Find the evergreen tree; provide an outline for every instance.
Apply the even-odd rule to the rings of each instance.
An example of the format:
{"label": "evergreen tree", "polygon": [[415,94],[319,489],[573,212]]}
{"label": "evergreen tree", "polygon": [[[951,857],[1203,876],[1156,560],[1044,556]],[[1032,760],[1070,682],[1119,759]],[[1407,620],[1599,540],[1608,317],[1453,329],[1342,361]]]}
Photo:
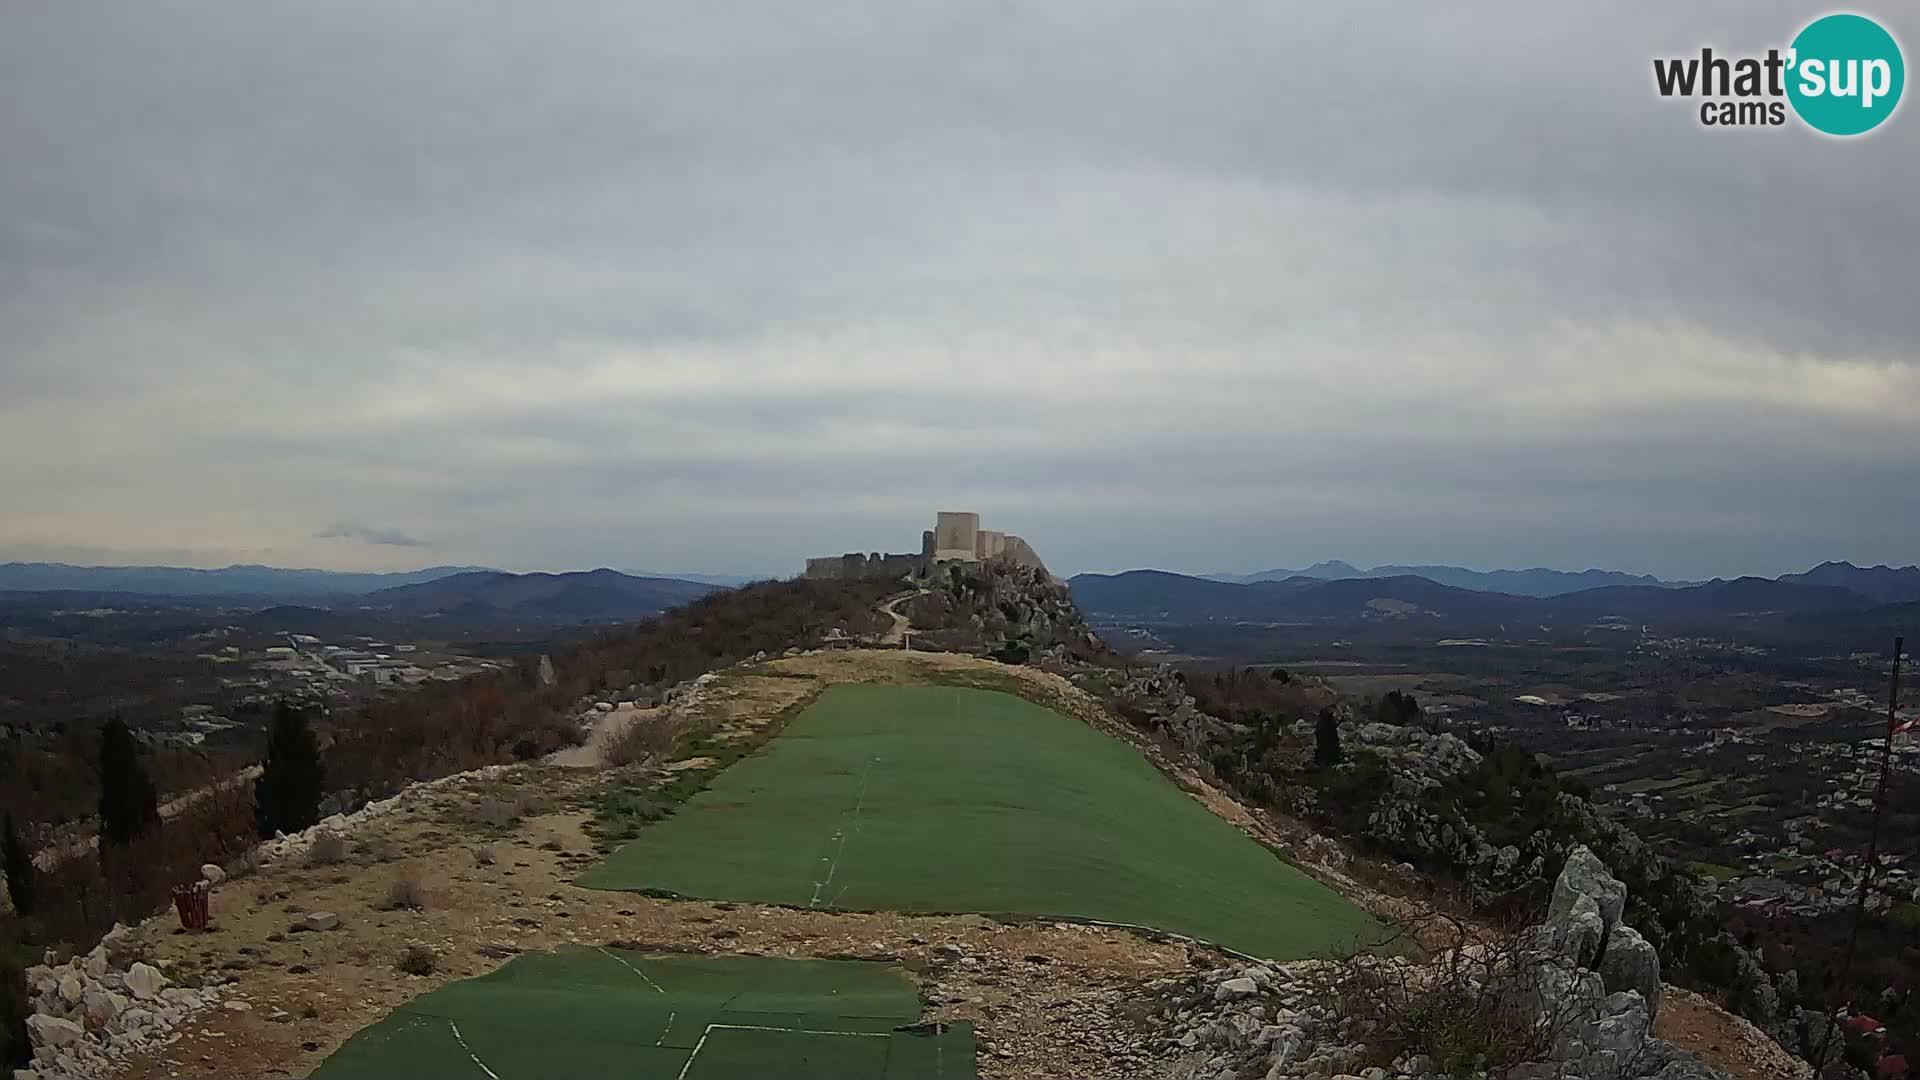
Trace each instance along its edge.
{"label": "evergreen tree", "polygon": [[1384,695],[1377,705],[1375,718],[1378,722],[1398,726],[1411,726],[1421,719],[1422,710],[1414,696],[1394,690]]}
{"label": "evergreen tree", "polygon": [[119,716],[115,716],[103,727],[100,763],[101,792],[99,806],[100,834],[103,850],[108,847],[125,847],[159,824],[157,789],[141,763],[133,733]]}
{"label": "evergreen tree", "polygon": [[33,881],[34,871],[31,855],[21,837],[15,820],[10,812],[4,816],[4,834],[0,836],[0,863],[4,863],[4,874],[8,892],[15,912],[23,916],[32,915],[34,910]]}
{"label": "evergreen tree", "polygon": [[1317,719],[1315,759],[1316,765],[1323,767],[1338,765],[1344,759],[1338,729],[1338,719],[1334,709],[1330,706],[1322,709]]}
{"label": "evergreen tree", "polygon": [[317,742],[304,714],[283,701],[277,705],[269,736],[268,754],[262,774],[255,783],[256,822],[261,838],[272,837],[276,831],[295,832],[315,825],[319,819],[319,806],[324,793],[324,769]]}

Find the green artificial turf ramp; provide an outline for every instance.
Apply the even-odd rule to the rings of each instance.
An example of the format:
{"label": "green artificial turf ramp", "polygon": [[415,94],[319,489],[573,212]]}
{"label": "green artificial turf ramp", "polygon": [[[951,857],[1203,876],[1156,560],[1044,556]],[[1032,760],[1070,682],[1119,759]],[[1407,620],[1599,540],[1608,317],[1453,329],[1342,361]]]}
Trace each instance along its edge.
{"label": "green artificial turf ramp", "polygon": [[1159,928],[1277,960],[1322,955],[1363,938],[1375,926],[1364,912],[1278,858],[1165,779],[1133,749],[1078,722],[1009,694],[964,688],[839,685],[830,688],[765,747],[724,771],[669,818],[654,824],[579,879],[588,888],[665,890],[685,896],[837,909],[980,913],[1093,919]]}
{"label": "green artificial turf ramp", "polygon": [[917,1021],[922,1007],[914,985],[898,965],[852,961],[800,960],[758,956],[650,955],[623,949],[572,948],[556,953],[523,955],[487,976],[459,982],[422,996],[357,1034],[311,1074],[320,1080],[378,1077],[464,1077],[515,1080],[564,1076],[623,1077],[638,1080],[743,1080],[776,1076],[808,1080],[895,1080],[900,1077],[975,1078],[972,1027],[960,1023],[935,1032],[898,1030]]}

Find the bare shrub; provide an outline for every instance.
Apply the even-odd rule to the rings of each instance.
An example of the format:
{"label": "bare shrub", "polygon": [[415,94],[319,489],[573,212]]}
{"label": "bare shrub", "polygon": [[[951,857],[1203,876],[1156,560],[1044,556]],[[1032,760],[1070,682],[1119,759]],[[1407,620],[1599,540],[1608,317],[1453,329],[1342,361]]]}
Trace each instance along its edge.
{"label": "bare shrub", "polygon": [[398,856],[397,846],[390,838],[383,836],[374,836],[362,840],[358,845],[358,853],[361,861],[370,864],[377,864],[390,862]]}
{"label": "bare shrub", "polygon": [[1571,962],[1539,951],[1520,935],[1476,926],[1431,908],[1423,908],[1393,923],[1393,946],[1412,952],[1416,941],[1430,946],[1423,959],[1376,953],[1351,954],[1321,967],[1311,978],[1318,996],[1330,1003],[1346,1039],[1366,1046],[1375,1064],[1386,1064],[1407,1055],[1427,1055],[1433,1072],[1450,1075],[1503,1070],[1519,1064],[1549,1059],[1556,1045],[1588,1019],[1574,1001],[1554,1012],[1543,1012],[1542,963],[1572,967]]}
{"label": "bare shrub", "polygon": [[242,880],[258,875],[262,868],[263,861],[258,847],[248,847],[224,866],[224,870],[229,880]]}
{"label": "bare shrub", "polygon": [[394,880],[390,885],[385,896],[382,907],[387,910],[405,910],[416,911],[423,910],[427,904],[424,887],[417,878],[406,876]]}
{"label": "bare shrub", "polygon": [[411,975],[424,976],[433,974],[437,967],[437,957],[434,951],[427,946],[415,943],[407,946],[401,953],[395,965],[400,972]]}
{"label": "bare shrub", "polygon": [[621,767],[655,760],[672,749],[677,732],[675,723],[664,716],[636,716],[603,749],[603,758],[608,766]]}
{"label": "bare shrub", "polygon": [[330,830],[320,830],[315,834],[308,853],[308,864],[315,866],[335,865],[345,860],[348,854],[347,840],[339,834]]}
{"label": "bare shrub", "polygon": [[494,866],[498,858],[492,848],[487,845],[474,850],[473,854],[476,866]]}
{"label": "bare shrub", "polygon": [[492,830],[508,831],[516,827],[527,807],[524,801],[494,798],[480,800],[472,807],[470,818],[473,823]]}

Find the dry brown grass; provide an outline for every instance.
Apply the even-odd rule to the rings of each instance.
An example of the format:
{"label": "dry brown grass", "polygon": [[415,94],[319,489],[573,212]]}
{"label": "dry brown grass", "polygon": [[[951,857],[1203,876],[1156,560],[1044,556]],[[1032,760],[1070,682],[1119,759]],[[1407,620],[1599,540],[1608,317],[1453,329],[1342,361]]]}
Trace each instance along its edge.
{"label": "dry brown grass", "polygon": [[392,881],[387,890],[382,905],[386,910],[396,910],[419,911],[426,909],[427,901],[425,889],[419,878],[412,876],[403,876]]}
{"label": "dry brown grass", "polygon": [[419,976],[431,975],[438,969],[438,955],[429,947],[416,943],[405,946],[395,964],[396,969],[405,974]]}
{"label": "dry brown grass", "polygon": [[327,866],[336,865],[344,861],[348,854],[348,844],[345,838],[339,834],[330,830],[319,830],[314,836],[307,857],[310,866]]}
{"label": "dry brown grass", "polygon": [[662,714],[634,715],[621,731],[606,744],[602,752],[603,762],[610,767],[621,767],[652,762],[666,755],[672,748],[678,733],[678,725],[669,717]]}

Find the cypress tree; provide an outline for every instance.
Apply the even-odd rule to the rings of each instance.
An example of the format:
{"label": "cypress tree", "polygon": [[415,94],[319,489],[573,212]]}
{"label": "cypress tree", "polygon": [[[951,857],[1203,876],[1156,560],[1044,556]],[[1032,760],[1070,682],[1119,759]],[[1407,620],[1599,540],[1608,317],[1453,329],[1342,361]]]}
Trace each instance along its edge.
{"label": "cypress tree", "polygon": [[137,745],[130,728],[116,715],[103,727],[100,763],[101,792],[99,806],[101,847],[125,847],[159,824],[157,789],[140,761]]}
{"label": "cypress tree", "polygon": [[324,769],[317,742],[304,714],[283,701],[277,705],[269,737],[268,754],[262,774],[255,783],[256,822],[261,838],[269,838],[278,831],[293,832],[310,827],[319,821],[319,805],[324,793]]}
{"label": "cypress tree", "polygon": [[4,865],[4,874],[9,895],[15,912],[23,917],[33,914],[34,908],[33,886],[34,870],[30,854],[20,835],[15,819],[9,811],[4,817],[4,835],[0,837],[0,860]]}
{"label": "cypress tree", "polygon": [[1340,764],[1343,759],[1343,753],[1340,743],[1338,728],[1338,719],[1333,708],[1330,706],[1323,709],[1319,714],[1316,725],[1316,738],[1315,761],[1318,766],[1327,767]]}

